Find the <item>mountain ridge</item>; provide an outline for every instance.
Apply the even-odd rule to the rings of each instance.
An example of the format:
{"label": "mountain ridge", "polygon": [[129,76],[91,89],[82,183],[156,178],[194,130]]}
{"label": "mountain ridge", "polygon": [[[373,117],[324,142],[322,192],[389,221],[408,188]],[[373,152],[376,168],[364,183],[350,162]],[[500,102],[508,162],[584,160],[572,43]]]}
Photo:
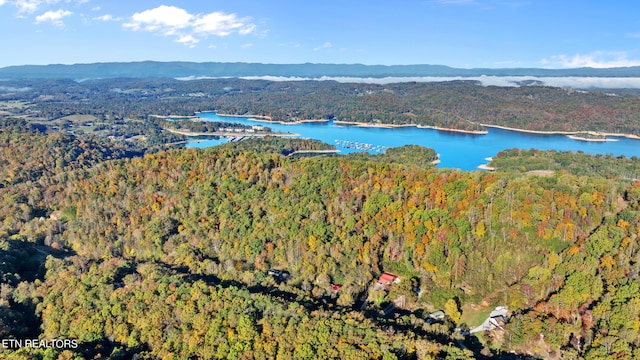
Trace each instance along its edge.
{"label": "mountain ridge", "polygon": [[463,77],[478,76],[535,76],[558,77],[568,76],[585,77],[640,77],[640,66],[611,68],[590,68],[586,67],[567,69],[519,68],[473,68],[469,69],[455,68],[444,65],[430,65],[426,64],[408,65],[325,64],[319,63],[283,64],[248,63],[244,62],[196,62],[174,61],[170,62],[148,61],[136,62],[107,62],[72,64],[19,65],[0,68],[0,79],[5,80],[42,79],[68,78],[77,80],[86,79],[129,77],[135,78],[158,77],[187,77],[192,76],[227,77],[262,76],[319,77],[323,76],[368,77],[380,78],[387,77],[403,77],[426,76],[442,77],[459,76]]}

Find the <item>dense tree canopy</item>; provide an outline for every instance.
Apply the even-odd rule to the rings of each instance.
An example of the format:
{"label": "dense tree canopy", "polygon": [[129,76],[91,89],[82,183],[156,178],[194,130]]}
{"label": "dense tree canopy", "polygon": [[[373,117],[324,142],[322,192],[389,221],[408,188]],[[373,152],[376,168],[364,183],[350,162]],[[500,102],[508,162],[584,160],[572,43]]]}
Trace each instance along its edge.
{"label": "dense tree canopy", "polygon": [[[640,183],[625,179],[625,173],[581,173],[579,167],[540,176],[513,171],[473,172],[435,169],[433,150],[409,146],[374,155],[302,157],[285,156],[293,151],[328,148],[314,141],[269,138],[212,148],[171,150],[130,157],[110,143],[82,140],[70,135],[42,134],[20,126],[4,127],[0,137],[7,151],[2,153],[0,260],[0,336],[78,339],[79,349],[4,350],[13,358],[87,357],[198,358],[466,358],[494,353],[526,353],[539,357],[631,358],[638,355],[638,233],[640,229]],[[453,330],[468,327],[464,315],[467,304],[507,305],[514,314],[506,327],[509,337],[487,332],[482,344]],[[578,158],[587,169],[633,160],[550,153],[545,157],[575,163]],[[374,290],[383,271],[400,276],[400,283]],[[442,308],[446,315],[444,321],[428,321],[427,313]],[[61,157],[65,164],[51,165]]]}

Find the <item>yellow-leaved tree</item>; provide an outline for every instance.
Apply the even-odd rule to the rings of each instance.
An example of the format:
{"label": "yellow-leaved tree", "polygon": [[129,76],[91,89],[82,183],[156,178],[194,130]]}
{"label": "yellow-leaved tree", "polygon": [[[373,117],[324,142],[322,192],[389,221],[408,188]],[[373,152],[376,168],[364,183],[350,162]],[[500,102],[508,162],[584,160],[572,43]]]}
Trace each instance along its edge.
{"label": "yellow-leaved tree", "polygon": [[449,317],[453,322],[457,324],[460,319],[461,315],[457,301],[454,299],[450,299],[445,303],[443,311],[449,316]]}

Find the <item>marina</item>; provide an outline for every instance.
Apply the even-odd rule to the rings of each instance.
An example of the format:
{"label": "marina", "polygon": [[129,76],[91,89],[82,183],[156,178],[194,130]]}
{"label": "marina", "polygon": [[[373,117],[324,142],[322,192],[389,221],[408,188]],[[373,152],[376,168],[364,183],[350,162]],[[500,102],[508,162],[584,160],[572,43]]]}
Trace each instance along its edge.
{"label": "marina", "polygon": [[380,145],[376,145],[369,143],[364,143],[355,141],[334,139],[334,142],[337,148],[349,149],[353,149],[359,151],[377,153],[383,153],[387,148],[387,146]]}

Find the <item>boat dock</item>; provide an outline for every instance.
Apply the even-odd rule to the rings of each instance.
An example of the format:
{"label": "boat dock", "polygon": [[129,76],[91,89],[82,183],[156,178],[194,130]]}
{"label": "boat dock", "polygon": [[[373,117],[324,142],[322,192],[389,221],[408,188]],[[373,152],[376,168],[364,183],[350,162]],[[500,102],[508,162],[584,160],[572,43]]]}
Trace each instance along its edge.
{"label": "boat dock", "polygon": [[348,149],[353,149],[361,151],[381,153],[387,149],[387,146],[370,144],[371,143],[364,143],[355,141],[343,140],[336,139],[334,140],[336,147]]}
{"label": "boat dock", "polygon": [[234,142],[238,142],[243,140],[247,138],[243,136],[228,136],[227,139],[229,143]]}

